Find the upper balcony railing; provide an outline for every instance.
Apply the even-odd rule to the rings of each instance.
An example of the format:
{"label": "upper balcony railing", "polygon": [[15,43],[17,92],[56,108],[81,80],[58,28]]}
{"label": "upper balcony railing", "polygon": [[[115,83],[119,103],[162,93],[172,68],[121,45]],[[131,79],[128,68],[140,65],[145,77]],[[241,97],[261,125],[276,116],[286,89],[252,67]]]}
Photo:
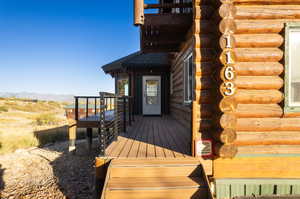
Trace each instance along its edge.
{"label": "upper balcony railing", "polygon": [[151,14],[164,14],[169,13],[178,14],[183,13],[187,14],[188,13],[192,13],[192,9],[193,3],[192,5],[192,0],[184,0],[183,2],[179,0],[173,0],[173,3],[164,3],[163,1],[159,1],[162,3],[152,4],[145,4],[144,0],[135,0],[134,8],[135,12],[134,17],[135,15],[134,24],[138,26],[140,25],[144,25],[145,19],[145,9],[152,10]]}

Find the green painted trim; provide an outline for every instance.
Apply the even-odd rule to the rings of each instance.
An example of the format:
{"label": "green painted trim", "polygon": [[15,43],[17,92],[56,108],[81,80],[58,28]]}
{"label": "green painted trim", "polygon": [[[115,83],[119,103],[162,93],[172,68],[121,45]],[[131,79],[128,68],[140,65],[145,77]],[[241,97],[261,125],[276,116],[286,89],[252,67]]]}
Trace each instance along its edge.
{"label": "green painted trim", "polygon": [[288,179],[270,178],[264,178],[246,179],[230,178],[226,178],[222,179],[217,179],[215,180],[217,185],[232,184],[295,184],[300,185],[300,178],[296,179]]}
{"label": "green painted trim", "polygon": [[300,157],[300,154],[238,154],[234,157],[239,158],[249,158],[264,157]]}
{"label": "green painted trim", "polygon": [[289,23],[285,23],[285,81],[284,79],[285,83],[284,90],[286,91],[284,92],[285,96],[284,103],[284,112],[287,113],[300,112],[300,106],[290,106],[289,103],[289,95],[290,97],[289,88],[289,83],[290,75],[289,75],[291,70],[289,60],[289,43],[290,41],[289,34],[288,34],[291,29],[296,28],[300,28],[300,22],[287,22]]}
{"label": "green painted trim", "polygon": [[295,195],[300,193],[300,179],[274,179],[270,178],[248,179],[231,179],[228,178],[224,179],[215,179],[216,189],[216,193],[217,199],[226,199],[239,196],[252,196],[253,194],[256,196],[272,196],[277,195],[275,196],[290,195]]}

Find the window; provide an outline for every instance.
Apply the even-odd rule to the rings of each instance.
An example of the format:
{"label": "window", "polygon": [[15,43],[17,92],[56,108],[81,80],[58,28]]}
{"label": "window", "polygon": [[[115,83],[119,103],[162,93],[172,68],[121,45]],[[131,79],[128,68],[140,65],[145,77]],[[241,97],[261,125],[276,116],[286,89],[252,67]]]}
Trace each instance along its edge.
{"label": "window", "polygon": [[184,103],[191,103],[193,94],[193,57],[191,53],[184,61]]}
{"label": "window", "polygon": [[286,26],[285,37],[286,35],[285,58],[286,65],[285,76],[285,111],[290,112],[300,111],[300,55],[299,57],[300,49],[300,23],[287,23]]}
{"label": "window", "polygon": [[128,90],[129,92],[128,86],[129,84],[128,77],[119,77],[117,81],[117,94],[121,96],[128,96]]}

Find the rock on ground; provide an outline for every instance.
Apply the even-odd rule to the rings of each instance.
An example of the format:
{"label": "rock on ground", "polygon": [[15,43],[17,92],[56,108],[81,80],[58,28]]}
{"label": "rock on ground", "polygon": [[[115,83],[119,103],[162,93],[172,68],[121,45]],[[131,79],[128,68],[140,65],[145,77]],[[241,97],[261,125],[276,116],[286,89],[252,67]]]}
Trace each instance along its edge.
{"label": "rock on ground", "polygon": [[34,148],[23,150],[19,150],[13,153],[0,156],[0,198],[7,199],[40,199],[44,198],[51,199],[65,199],[86,199],[93,198],[94,190],[94,170],[93,166],[96,153],[96,149],[93,150],[93,154],[89,154],[86,150],[85,143],[81,143],[77,148],[76,156],[67,152],[68,143],[64,142],[53,145],[46,148]]}

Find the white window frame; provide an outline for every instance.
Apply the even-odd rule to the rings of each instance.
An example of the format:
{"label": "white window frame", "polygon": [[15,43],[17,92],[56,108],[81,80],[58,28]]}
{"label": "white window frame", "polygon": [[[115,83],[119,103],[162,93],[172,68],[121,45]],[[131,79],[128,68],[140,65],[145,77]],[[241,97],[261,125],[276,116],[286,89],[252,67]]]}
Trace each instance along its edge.
{"label": "white window frame", "polygon": [[292,61],[291,52],[290,54],[291,49],[290,48],[292,44],[294,43],[290,42],[290,35],[289,33],[296,29],[297,30],[300,32],[300,23],[298,22],[288,22],[290,23],[286,23],[285,30],[285,103],[284,108],[285,112],[300,112],[300,103],[293,103],[291,99],[292,88],[291,83],[292,85],[292,77],[291,79],[292,73],[291,63]]}
{"label": "white window frame", "polygon": [[[190,67],[189,61],[190,59],[193,55],[193,53],[189,53],[187,57],[184,59],[183,64],[184,75],[183,80],[183,89],[184,103],[186,104],[190,104],[192,101],[193,97],[193,86],[194,82],[193,75],[193,59],[192,62],[192,85],[190,85],[189,73],[190,69],[189,67]],[[191,99],[187,99],[186,101],[186,88],[188,89],[187,91],[187,95],[191,97]],[[188,78],[188,81],[186,81],[186,78]],[[188,84],[186,87],[186,83]],[[191,91],[192,93],[190,93]]]}

